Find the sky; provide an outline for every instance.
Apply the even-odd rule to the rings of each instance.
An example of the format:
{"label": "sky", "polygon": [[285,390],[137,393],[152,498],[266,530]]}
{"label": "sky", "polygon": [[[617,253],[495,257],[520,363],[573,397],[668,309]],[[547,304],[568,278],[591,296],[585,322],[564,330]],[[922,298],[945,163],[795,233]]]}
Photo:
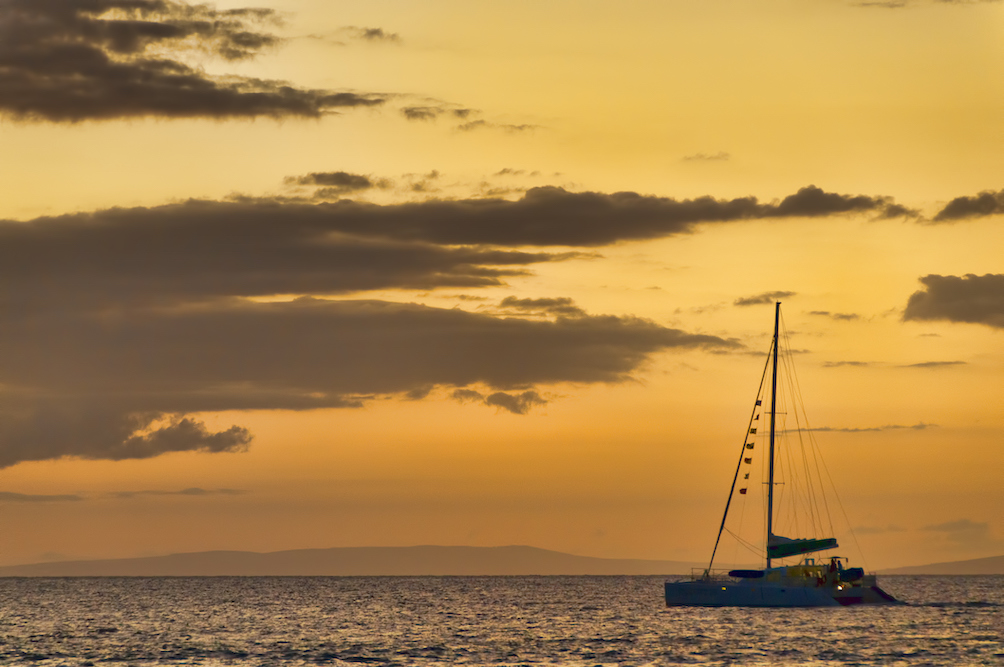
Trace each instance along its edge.
{"label": "sky", "polygon": [[[709,558],[769,351],[775,303],[780,300],[808,428],[836,490],[834,532],[852,561],[876,569],[1004,554],[1004,410],[1004,40],[1004,3],[987,1],[663,0],[594,1],[300,0],[191,4],[175,0],[0,0],[0,531],[0,564],[228,549],[261,551],[348,546],[524,544],[590,556],[700,561]],[[734,563],[751,559],[729,546]]]}

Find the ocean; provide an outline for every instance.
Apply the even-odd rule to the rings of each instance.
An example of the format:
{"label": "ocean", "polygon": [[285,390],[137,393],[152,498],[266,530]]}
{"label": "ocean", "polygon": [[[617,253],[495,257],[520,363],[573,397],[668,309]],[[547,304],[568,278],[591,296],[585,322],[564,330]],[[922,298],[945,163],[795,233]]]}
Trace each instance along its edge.
{"label": "ocean", "polygon": [[116,666],[121,665],[560,665],[564,666],[629,665],[1004,665],[1004,576],[881,576],[882,588],[909,604],[902,606],[812,609],[741,609],[665,608],[662,597],[663,576],[577,576],[573,577],[342,577],[86,578],[0,579],[0,664]]}

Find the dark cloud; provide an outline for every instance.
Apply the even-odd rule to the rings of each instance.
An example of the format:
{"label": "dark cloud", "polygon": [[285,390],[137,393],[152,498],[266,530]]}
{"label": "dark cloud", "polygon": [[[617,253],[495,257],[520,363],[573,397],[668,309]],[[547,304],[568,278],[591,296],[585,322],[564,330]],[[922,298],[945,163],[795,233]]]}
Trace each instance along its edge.
{"label": "dark cloud", "polygon": [[734,301],[734,306],[746,306],[772,304],[781,299],[786,299],[794,296],[798,293],[789,291],[771,291],[752,296],[739,298]]}
{"label": "dark cloud", "polygon": [[974,532],[983,533],[989,531],[989,524],[985,522],[977,522],[967,519],[961,519],[959,520],[946,522],[938,524],[924,526],[922,530],[947,533]]}
{"label": "dark cloud", "polygon": [[265,27],[278,21],[274,10],[246,8],[219,10],[208,4],[192,5],[174,0],[3,0],[0,4],[0,112],[17,119],[59,122],[135,117],[317,117],[343,107],[377,106],[385,101],[382,95],[300,89],[283,82],[235,76],[212,76],[182,61],[184,57],[210,55],[233,61],[251,58],[282,41]]}
{"label": "dark cloud", "polygon": [[871,365],[871,362],[855,361],[837,361],[835,362],[824,362],[822,367],[828,368],[832,368],[848,366],[857,367],[862,367]]}
{"label": "dark cloud", "polygon": [[849,313],[835,313],[828,311],[810,311],[809,315],[823,316],[840,321],[851,321],[860,319],[859,314]]}
{"label": "dark cloud", "polygon": [[[0,467],[6,467],[20,462],[56,459],[66,457],[113,460],[152,458],[169,452],[190,451],[213,453],[245,451],[252,437],[248,430],[236,425],[222,431],[212,432],[199,420],[180,414],[167,414],[150,410],[131,410],[127,407],[143,401],[129,400],[123,401],[114,396],[83,397],[79,394],[54,398],[18,395],[5,397],[7,403],[0,411]],[[46,393],[45,389],[35,384],[34,393]]]}
{"label": "dark cloud", "polygon": [[910,296],[903,315],[903,320],[947,320],[953,322],[978,323],[997,328],[1004,328],[1004,274],[986,274],[982,276],[970,274],[961,277],[932,274],[919,279],[925,289],[916,292]]}
{"label": "dark cloud", "polygon": [[895,204],[887,197],[874,197],[862,195],[853,196],[826,192],[815,186],[810,185],[801,189],[796,193],[785,198],[762,217],[813,217],[847,213],[875,212],[882,217],[895,217],[902,214],[898,211],[909,210]]}
{"label": "dark cloud", "polygon": [[964,361],[927,361],[929,362],[924,362],[902,365],[903,368],[938,368],[955,366],[968,364]]}
{"label": "dark cloud", "polygon": [[[548,320],[515,318],[377,301],[325,301],[306,298],[291,302],[261,303],[242,300],[219,301],[206,306],[43,312],[7,318],[0,332],[1,349],[18,349],[18,355],[0,355],[0,385],[5,389],[0,408],[0,466],[67,456],[110,459],[144,458],[175,451],[231,452],[244,450],[252,435],[239,425],[213,433],[193,413],[255,409],[304,409],[361,405],[360,396],[415,394],[433,386],[462,388],[477,384],[502,390],[563,382],[620,382],[628,379],[652,354],[669,349],[737,349],[740,344],[714,336],[691,334],[630,317],[586,316]],[[539,403],[527,394],[513,404],[495,396],[493,406],[525,409]]]}
{"label": "dark cloud", "polygon": [[335,172],[313,172],[305,175],[286,177],[285,182],[291,185],[320,186],[319,194],[326,197],[334,195],[339,195],[376,188],[388,188],[392,186],[392,182],[386,179],[374,179],[368,176],[339,171]]}
{"label": "dark cloud", "polygon": [[1004,190],[998,192],[984,191],[975,196],[963,196],[953,199],[938,212],[933,219],[934,222],[949,222],[967,218],[987,216],[1004,213]]}
{"label": "dark cloud", "polygon": [[478,391],[467,389],[459,389],[452,392],[451,397],[461,402],[476,402],[520,415],[527,414],[533,407],[546,405],[547,401],[540,396],[537,391],[529,390],[519,393],[495,392],[487,396]]}
{"label": "dark cloud", "polygon": [[342,31],[347,33],[357,39],[373,42],[400,42],[401,38],[398,34],[385,31],[381,28],[374,28],[349,26],[342,29]]}
{"label": "dark cloud", "polygon": [[[18,352],[0,357],[0,465],[64,457],[119,459],[149,457],[176,451],[233,452],[245,449],[253,436],[240,425],[210,428],[199,414],[230,410],[348,408],[383,395],[419,399],[436,389],[478,391],[480,403],[518,414],[543,403],[536,387],[560,383],[606,383],[626,381],[654,354],[671,349],[737,350],[742,347],[732,339],[692,334],[635,318],[589,315],[565,298],[509,299],[493,312],[480,313],[370,300],[334,301],[308,298],[264,303],[244,298],[283,294],[324,296],[371,290],[495,286],[537,263],[566,260],[581,254],[510,251],[492,246],[523,245],[587,246],[685,233],[698,223],[768,217],[782,206],[749,199],[719,201],[709,198],[681,201],[623,193],[572,193],[556,188],[537,188],[518,200],[434,200],[385,206],[345,200],[327,203],[251,198],[222,202],[193,201],[151,208],[113,209],[0,224],[0,303],[4,311],[0,348]],[[352,177],[320,172],[303,177],[313,183],[352,181]],[[433,183],[440,175],[432,171],[420,180]]]}
{"label": "dark cloud", "polygon": [[[519,200],[489,199],[435,200],[383,206],[362,203],[342,202],[312,214],[330,221],[331,228],[353,233],[450,244],[597,246],[632,240],[645,240],[693,232],[697,224],[769,218],[800,214],[815,215],[840,214],[865,208],[848,209],[841,201],[864,199],[826,193],[820,198],[808,197],[821,205],[812,208],[807,202],[791,204],[792,198],[800,202],[806,188],[777,204],[759,204],[754,197],[726,200],[703,197],[691,200],[677,200],[625,192],[609,194],[591,192],[573,193],[557,187],[538,187],[529,189]],[[422,189],[429,189],[434,179],[425,176],[418,183]],[[877,211],[886,205],[878,199],[872,199]],[[822,205],[831,200],[837,204],[828,210]]]}
{"label": "dark cloud", "polygon": [[990,532],[990,525],[986,522],[979,522],[968,519],[960,519],[958,520],[923,526],[921,530],[943,534],[946,539],[950,541],[968,545],[978,545],[985,546],[989,544],[1000,544],[998,540],[994,540]]}
{"label": "dark cloud", "polygon": [[129,499],[146,496],[171,496],[198,497],[222,495],[225,496],[242,495],[248,492],[243,490],[223,488],[219,489],[205,489],[197,487],[192,487],[180,490],[153,490],[123,491],[111,493],[112,497],[122,499]]}
{"label": "dark cloud", "polygon": [[479,401],[483,401],[485,397],[482,393],[475,390],[465,389],[456,389],[451,393],[451,397],[456,400],[462,402]]}
{"label": "dark cloud", "polygon": [[731,156],[729,153],[721,151],[713,154],[698,153],[682,157],[684,161],[726,161],[730,160]]}
{"label": "dark cloud", "polygon": [[514,414],[522,415],[527,413],[533,407],[548,403],[535,391],[530,390],[517,394],[510,394],[503,392],[496,392],[490,395],[485,398],[485,404],[505,410]]}
{"label": "dark cloud", "polygon": [[528,298],[506,297],[500,302],[500,306],[505,309],[513,309],[532,314],[538,314],[555,315],[565,317],[575,317],[584,316],[585,312],[575,304],[571,298],[564,297],[552,298]]}
{"label": "dark cloud", "polygon": [[429,120],[434,120],[445,111],[441,107],[425,106],[411,106],[402,108],[401,111],[408,120],[418,120],[422,121]]}
{"label": "dark cloud", "polygon": [[863,7],[873,7],[891,9],[899,9],[907,6],[907,2],[904,0],[894,0],[890,1],[859,2],[854,6]]}
{"label": "dark cloud", "polygon": [[72,502],[85,500],[82,496],[69,494],[57,495],[48,495],[26,494],[11,492],[0,492],[0,503],[37,503],[60,502]]}
{"label": "dark cloud", "polygon": [[[558,246],[594,247],[623,241],[651,239],[693,232],[697,224],[768,218],[778,215],[781,205],[759,204],[755,198],[678,200],[629,193],[574,193],[555,187],[530,188],[520,200],[489,199],[435,200],[386,205],[344,200],[326,203],[249,198],[230,202],[194,201],[149,208],[115,209],[35,220],[28,223],[0,223],[0,257],[19,263],[25,251],[56,253],[59,260],[75,265],[95,257],[105,257],[125,246],[140,254],[114,258],[113,265],[135,264],[147,270],[170,262],[170,257],[183,257],[185,272],[206,262],[221,263],[220,270],[228,272],[246,256],[257,262],[268,256],[306,261],[300,276],[314,275],[309,268],[324,266],[324,273],[332,272],[333,255],[342,244],[357,244],[354,254],[364,254],[376,244],[428,243],[439,245]],[[547,256],[496,255],[497,262],[485,258],[483,250],[466,250],[472,262],[483,264],[515,264],[549,260]],[[415,179],[411,186],[424,190],[431,189],[441,176],[434,170]],[[366,288],[376,288],[381,281],[374,270]],[[351,263],[350,252],[336,261]],[[366,265],[382,266],[367,257]],[[440,247],[428,252],[448,252]],[[297,292],[295,287],[278,291]],[[55,267],[55,257],[47,263]],[[261,273],[267,275],[267,262]]]}
{"label": "dark cloud", "polygon": [[820,427],[801,429],[802,431],[823,432],[858,433],[908,429],[913,430],[922,430],[937,426],[934,424],[928,424],[921,422],[914,425],[887,425],[871,427]]}
{"label": "dark cloud", "polygon": [[912,209],[902,205],[894,203],[887,203],[878,216],[881,219],[889,219],[902,217],[915,218],[920,218],[920,211],[916,209]]}
{"label": "dark cloud", "polygon": [[445,114],[458,119],[466,119],[473,115],[479,113],[474,109],[445,105],[418,105],[414,106],[403,107],[401,111],[408,120],[427,121],[435,120]]}
{"label": "dark cloud", "polygon": [[513,124],[493,122],[482,119],[478,119],[455,126],[457,130],[465,132],[484,129],[499,129],[508,132],[522,132],[540,129],[540,126],[532,124]]}
{"label": "dark cloud", "polygon": [[45,303],[78,308],[97,303],[148,303],[221,297],[284,294],[329,294],[388,288],[481,287],[501,284],[505,278],[525,273],[526,265],[570,258],[568,254],[530,253],[470,247],[445,247],[418,240],[397,241],[386,238],[365,238],[338,231],[342,221],[365,232],[367,214],[383,210],[379,207],[340,202],[332,204],[281,203],[272,201],[228,202],[189,202],[153,208],[115,209],[22,222],[0,222],[0,279],[19,288],[0,290],[0,303],[7,309],[38,308]]}

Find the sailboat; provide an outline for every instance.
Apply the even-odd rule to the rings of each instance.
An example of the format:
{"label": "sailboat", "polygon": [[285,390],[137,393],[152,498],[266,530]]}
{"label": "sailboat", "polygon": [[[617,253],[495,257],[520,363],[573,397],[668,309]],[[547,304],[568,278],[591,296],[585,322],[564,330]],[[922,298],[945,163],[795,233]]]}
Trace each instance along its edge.
{"label": "sailboat", "polygon": [[[840,556],[818,557],[812,554],[839,548],[835,537],[813,537],[791,538],[775,534],[776,509],[775,504],[776,487],[783,483],[775,480],[777,453],[776,443],[778,415],[783,414],[778,405],[778,370],[780,310],[781,302],[776,302],[773,341],[761,381],[719,531],[708,567],[694,572],[688,580],[665,582],[665,598],[667,606],[741,607],[806,607],[869,604],[899,604],[897,600],[879,587],[874,574],[866,574],[862,567],[848,567],[848,559]],[[772,369],[770,377],[770,419],[768,439],[765,519],[766,527],[762,550],[756,551],[766,562],[766,567],[759,569],[714,570],[713,566],[738,485],[740,498],[747,496],[749,471],[740,479],[740,472],[752,466],[757,430],[768,368]],[[801,505],[818,518],[818,505],[810,501]],[[806,463],[804,469],[810,475],[813,468]],[[794,563],[785,564],[785,559],[798,558]],[[813,520],[814,528],[818,530],[821,522]]]}

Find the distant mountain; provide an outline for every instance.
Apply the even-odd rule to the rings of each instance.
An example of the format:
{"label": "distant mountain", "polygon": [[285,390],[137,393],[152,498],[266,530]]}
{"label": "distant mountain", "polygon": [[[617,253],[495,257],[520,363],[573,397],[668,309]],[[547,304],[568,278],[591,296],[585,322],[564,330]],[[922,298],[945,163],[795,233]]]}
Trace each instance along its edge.
{"label": "distant mountain", "polygon": [[920,574],[943,575],[1004,575],[1004,555],[993,557],[951,562],[936,563],[932,564],[883,570],[883,574]]}
{"label": "distant mountain", "polygon": [[702,565],[690,562],[585,557],[526,546],[479,547],[414,546],[410,547],[354,547],[294,550],[265,553],[234,551],[215,551],[126,559],[52,562],[0,567],[0,576],[348,576],[493,575],[548,575],[683,574]]}

